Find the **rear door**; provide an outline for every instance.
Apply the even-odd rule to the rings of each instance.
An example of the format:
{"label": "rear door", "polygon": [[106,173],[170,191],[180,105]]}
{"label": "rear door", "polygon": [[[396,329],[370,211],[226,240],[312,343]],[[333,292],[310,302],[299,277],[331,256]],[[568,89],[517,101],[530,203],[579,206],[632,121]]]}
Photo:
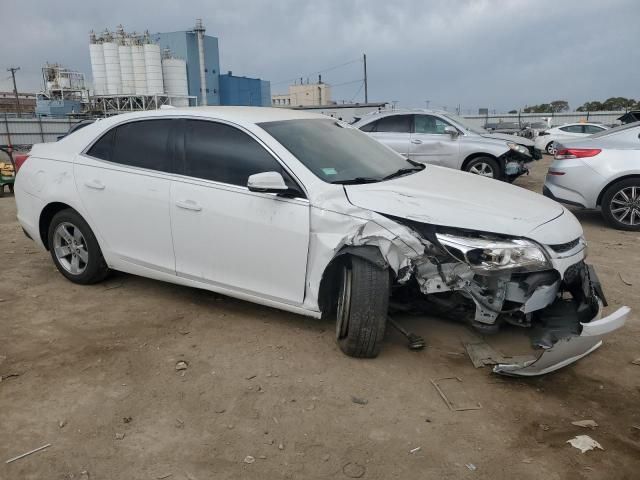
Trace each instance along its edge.
{"label": "rear door", "polygon": [[309,202],[302,194],[292,199],[271,193],[252,192],[246,187],[248,177],[256,172],[279,171],[290,186],[297,186],[275,157],[252,136],[236,127],[225,123],[196,119],[183,121],[184,142],[179,148],[184,163],[182,176],[177,176],[171,186],[171,205],[172,227],[178,276],[200,281],[252,295],[257,295],[292,304],[301,304],[304,298],[309,232]]}
{"label": "rear door", "polygon": [[388,146],[405,157],[409,157],[412,118],[413,114],[399,114],[386,116],[376,121],[363,126],[360,129],[382,143]]}
{"label": "rear door", "polygon": [[411,145],[409,158],[417,162],[434,164],[454,168],[459,168],[459,156],[461,136],[454,137],[444,131],[445,127],[450,126],[450,124],[439,117],[427,114],[416,114],[413,123],[413,130],[410,143]]}
{"label": "rear door", "polygon": [[85,153],[78,156],[74,167],[76,186],[89,218],[89,222],[101,239],[103,248],[117,261],[161,271],[167,273],[175,273],[175,266],[169,216],[169,197],[173,150],[172,128],[177,120],[163,119],[153,119],[130,122],[113,128],[105,134]]}

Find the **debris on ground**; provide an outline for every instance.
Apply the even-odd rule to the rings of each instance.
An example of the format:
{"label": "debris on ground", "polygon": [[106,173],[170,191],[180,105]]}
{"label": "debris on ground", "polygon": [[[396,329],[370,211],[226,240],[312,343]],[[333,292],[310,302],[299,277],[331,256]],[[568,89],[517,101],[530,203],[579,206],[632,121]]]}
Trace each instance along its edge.
{"label": "debris on ground", "polygon": [[474,464],[470,463],[464,465],[471,471],[475,471],[477,468]]}
{"label": "debris on ground", "polygon": [[247,380],[251,380],[255,378],[256,378],[257,375],[255,374],[251,374],[253,375],[249,375],[244,378]]}
{"label": "debris on ground", "polygon": [[167,473],[169,474],[166,474],[156,477],[157,480],[162,480],[170,477],[174,474],[171,473]]}
{"label": "debris on ground", "polygon": [[187,369],[188,367],[188,362],[181,360],[176,363],[175,368],[176,371],[182,371]]}
{"label": "debris on ground", "polygon": [[134,417],[129,416],[127,417],[123,417],[123,423],[127,424],[132,422],[133,418]]}
{"label": "debris on ground", "polygon": [[252,456],[248,455],[243,459],[244,463],[251,464],[255,462],[255,458]]}
{"label": "debris on ground", "polygon": [[546,424],[539,424],[539,428],[543,430],[544,431],[548,431],[550,430],[550,426]]}
{"label": "debris on ground", "polygon": [[361,405],[366,405],[368,404],[368,400],[365,399],[360,397],[352,396],[351,399],[353,403]]}
{"label": "debris on ground", "polygon": [[225,408],[218,408],[214,410],[215,413],[220,414],[227,412]]}
{"label": "debris on ground", "polygon": [[640,357],[636,359],[630,362],[635,365],[640,365]]}
{"label": "debris on ground", "polygon": [[620,272],[619,271],[618,275],[620,279],[624,284],[628,286],[632,286],[633,284],[630,282],[629,282],[623,278]]}
{"label": "debris on ground", "polygon": [[58,423],[59,428],[64,428],[66,426],[67,422],[67,420],[65,419],[61,420]]}
{"label": "debris on ground", "polygon": [[184,421],[180,419],[177,418],[175,424],[176,428],[184,428]]}
{"label": "debris on ground", "polygon": [[281,450],[285,450],[283,449],[285,448],[283,443],[279,443],[278,447],[280,451]]}
{"label": "debris on ground", "polygon": [[325,462],[326,462],[330,459],[330,455],[328,454],[326,454],[322,456],[322,460]]}
{"label": "debris on ground", "polygon": [[430,379],[431,382],[438,393],[450,410],[455,411],[475,410],[483,408],[480,403],[470,398],[470,397],[464,389],[463,383],[461,377],[445,377],[437,379]]}
{"label": "debris on ground", "polygon": [[588,419],[590,420],[582,420],[571,422],[572,425],[578,426],[584,428],[589,428],[593,429],[599,425],[594,420]]}
{"label": "debris on ground", "polygon": [[480,338],[476,337],[472,341],[462,343],[465,349],[467,354],[475,368],[479,368],[491,365],[519,363],[529,358],[528,356],[506,356],[494,349]]}
{"label": "debris on ground", "polygon": [[421,447],[417,447],[412,449],[408,452],[411,454],[412,454],[416,453],[421,450]]}
{"label": "debris on ground", "polygon": [[569,443],[574,447],[578,449],[583,453],[597,448],[601,450],[605,449],[594,439],[587,435],[579,435],[567,441],[566,443]]}
{"label": "debris on ground", "polygon": [[123,440],[125,437],[125,433],[115,433],[115,438],[118,440]]}
{"label": "debris on ground", "polygon": [[348,462],[344,465],[342,469],[343,473],[348,477],[353,478],[360,478],[364,476],[366,470],[364,466],[357,463]]}
{"label": "debris on ground", "polygon": [[11,374],[4,375],[0,375],[0,382],[9,378],[19,377],[21,375],[18,373],[9,373]]}
{"label": "debris on ground", "polygon": [[51,444],[47,444],[19,455],[10,459],[5,462],[7,464],[11,463],[15,461],[23,458],[43,450],[51,446]]}
{"label": "debris on ground", "polygon": [[400,333],[408,340],[408,349],[415,351],[424,349],[426,345],[424,338],[414,333],[408,331],[404,328],[391,317],[389,315],[388,319],[388,323]]}

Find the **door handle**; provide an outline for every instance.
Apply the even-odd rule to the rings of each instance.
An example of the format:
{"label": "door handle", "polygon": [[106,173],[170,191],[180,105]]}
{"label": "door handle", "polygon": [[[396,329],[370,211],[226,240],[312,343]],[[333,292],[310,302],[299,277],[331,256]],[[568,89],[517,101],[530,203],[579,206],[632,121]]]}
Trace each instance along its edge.
{"label": "door handle", "polygon": [[412,139],[411,142],[413,144],[422,144],[423,142],[421,140],[417,139]]}
{"label": "door handle", "polygon": [[201,211],[202,209],[201,205],[198,203],[192,200],[179,200],[175,203],[177,207],[188,210],[195,211]]}
{"label": "door handle", "polygon": [[89,188],[90,188],[98,190],[103,190],[105,189],[105,185],[100,182],[99,180],[94,179],[89,181],[85,181],[84,185]]}

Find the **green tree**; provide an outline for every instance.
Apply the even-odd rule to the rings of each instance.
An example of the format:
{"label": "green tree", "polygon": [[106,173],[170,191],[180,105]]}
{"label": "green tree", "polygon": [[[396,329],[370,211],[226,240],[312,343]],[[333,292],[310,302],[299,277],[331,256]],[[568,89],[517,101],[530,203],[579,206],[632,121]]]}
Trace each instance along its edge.
{"label": "green tree", "polygon": [[516,114],[519,112],[516,110],[511,110],[507,113],[512,114]]}
{"label": "green tree", "polygon": [[551,110],[552,112],[557,113],[567,111],[569,110],[569,105],[567,101],[565,100],[555,100],[550,103]]}

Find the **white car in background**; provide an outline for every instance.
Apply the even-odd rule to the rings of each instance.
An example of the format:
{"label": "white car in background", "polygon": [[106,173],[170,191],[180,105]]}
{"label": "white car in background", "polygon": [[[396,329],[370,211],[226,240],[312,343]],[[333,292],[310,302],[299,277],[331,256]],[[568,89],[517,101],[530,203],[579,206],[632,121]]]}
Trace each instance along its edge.
{"label": "white car in background", "polygon": [[604,297],[594,268],[585,263],[586,246],[581,225],[566,208],[538,194],[500,182],[407,159],[345,123],[309,112],[257,107],[202,107],[129,113],[100,120],[54,143],[35,145],[18,172],[15,188],[18,218],[27,235],[49,252],[59,272],[72,282],[89,285],[105,278],[111,269],[211,291],[308,316],[335,318],[337,344],[348,356],[373,357],[380,351],[388,319],[389,300],[422,307],[427,313],[449,312],[487,334],[508,323],[530,332],[533,350],[495,367],[496,372],[514,375],[538,375],[563,367],[599,348],[604,335],[622,326],[630,310],[626,306],[601,319]]}
{"label": "white car in background", "polygon": [[605,131],[609,128],[601,124],[589,123],[572,123],[547,129],[539,133],[535,140],[535,147],[541,151],[545,151],[553,156],[556,152],[555,142],[560,142],[565,139],[585,137]]}
{"label": "white car in background", "polygon": [[640,231],[640,121],[607,130],[587,138],[566,140],[558,145],[554,161],[548,170],[543,193],[547,196],[563,203],[590,209],[600,208],[605,220],[616,229]]}

